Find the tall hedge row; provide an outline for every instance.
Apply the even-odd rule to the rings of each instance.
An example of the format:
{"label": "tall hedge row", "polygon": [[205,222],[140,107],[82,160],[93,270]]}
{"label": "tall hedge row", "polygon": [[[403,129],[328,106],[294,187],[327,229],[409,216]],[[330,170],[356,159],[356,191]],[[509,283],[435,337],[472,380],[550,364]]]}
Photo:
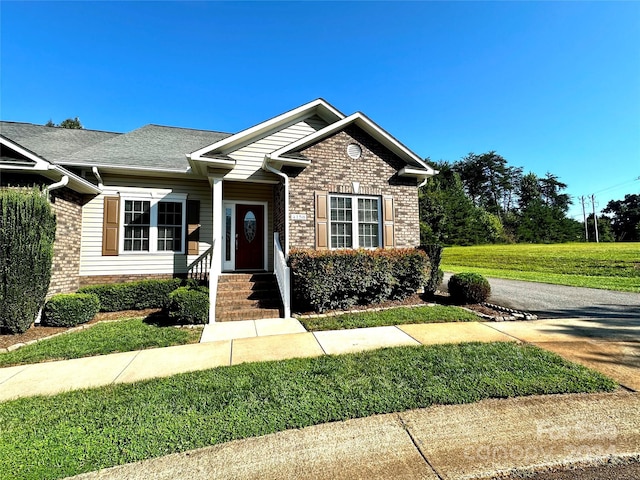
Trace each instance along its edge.
{"label": "tall hedge row", "polygon": [[429,266],[428,258],[424,253],[416,249],[403,249],[379,250],[341,250],[331,251],[295,250],[290,253],[289,262],[292,277],[294,304],[297,309],[317,311],[321,312],[332,309],[344,309],[356,305],[365,305],[406,298],[415,292],[424,285]]}
{"label": "tall hedge row", "polygon": [[36,318],[38,312],[44,304],[51,277],[51,271],[56,225],[55,216],[45,195],[39,188],[31,189],[0,189],[0,330],[13,334],[25,332]]}

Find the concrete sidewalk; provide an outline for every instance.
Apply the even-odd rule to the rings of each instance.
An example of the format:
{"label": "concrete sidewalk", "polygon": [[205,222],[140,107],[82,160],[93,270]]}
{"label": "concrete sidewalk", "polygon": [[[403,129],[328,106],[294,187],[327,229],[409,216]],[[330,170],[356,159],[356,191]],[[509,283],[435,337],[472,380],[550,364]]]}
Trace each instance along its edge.
{"label": "concrete sidewalk", "polygon": [[483,401],[472,404],[441,406],[325,424],[232,442],[93,472],[73,477],[78,480],[191,479],[315,479],[450,479],[495,477],[502,473],[525,473],[537,468],[581,463],[594,464],[621,461],[640,461],[640,394],[620,391],[614,393],[537,396]]}
{"label": "concrete sidewalk", "polygon": [[11,367],[0,369],[0,401],[38,395],[50,395],[66,391],[103,386],[116,383],[128,383],[153,378],[170,376],[175,374],[243,363],[356,352],[384,347],[442,343],[457,343],[471,341],[515,341],[513,337],[477,322],[394,326],[308,333],[296,319],[268,319],[245,322],[228,322],[216,324],[203,333],[203,343],[178,346]]}

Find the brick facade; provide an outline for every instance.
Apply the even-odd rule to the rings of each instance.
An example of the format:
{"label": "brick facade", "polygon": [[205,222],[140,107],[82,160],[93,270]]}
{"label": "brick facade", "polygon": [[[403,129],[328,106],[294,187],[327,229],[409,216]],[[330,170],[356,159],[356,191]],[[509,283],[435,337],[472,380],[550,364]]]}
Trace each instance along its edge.
{"label": "brick facade", "polygon": [[[290,248],[315,248],[314,191],[320,191],[339,194],[354,194],[352,182],[359,182],[359,194],[374,196],[393,196],[395,227],[394,228],[395,248],[419,246],[419,229],[418,192],[416,179],[398,177],[397,172],[406,164],[366,133],[356,126],[351,126],[301,151],[302,155],[311,160],[311,165],[303,169],[288,168],[283,170],[290,176],[290,215],[297,214],[307,215],[305,220],[290,220]],[[361,158],[353,159],[347,155],[347,145],[354,143],[362,148]]]}
{"label": "brick facade", "polygon": [[50,199],[52,208],[56,215],[56,230],[51,280],[47,297],[48,298],[55,294],[75,292],[79,287],[80,251],[82,224],[82,214],[83,196],[67,188],[51,191]]}

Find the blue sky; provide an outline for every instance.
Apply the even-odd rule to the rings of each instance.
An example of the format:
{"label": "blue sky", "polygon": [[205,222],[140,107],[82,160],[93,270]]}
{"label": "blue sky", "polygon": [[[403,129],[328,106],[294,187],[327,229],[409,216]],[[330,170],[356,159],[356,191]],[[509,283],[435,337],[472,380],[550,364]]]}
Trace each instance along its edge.
{"label": "blue sky", "polygon": [[[568,185],[567,193],[575,197],[595,193],[600,207],[640,188],[640,104],[640,2],[190,2],[16,2],[3,0],[0,4],[1,27],[0,116],[3,120],[43,123],[78,116],[86,128],[126,132],[149,123],[236,132],[321,96],[347,115],[360,110],[421,156],[454,162],[470,152],[496,151],[514,165],[541,176],[550,171]],[[581,216],[577,199],[569,214]]]}

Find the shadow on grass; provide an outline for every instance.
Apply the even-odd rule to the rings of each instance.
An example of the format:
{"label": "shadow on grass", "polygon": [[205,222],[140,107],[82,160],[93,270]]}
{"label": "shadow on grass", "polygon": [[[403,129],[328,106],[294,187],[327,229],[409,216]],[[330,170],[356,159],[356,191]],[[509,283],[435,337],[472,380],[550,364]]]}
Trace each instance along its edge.
{"label": "shadow on grass", "polygon": [[166,311],[160,310],[150,314],[143,319],[144,323],[158,327],[166,327],[175,326],[176,324],[175,320],[171,319]]}

